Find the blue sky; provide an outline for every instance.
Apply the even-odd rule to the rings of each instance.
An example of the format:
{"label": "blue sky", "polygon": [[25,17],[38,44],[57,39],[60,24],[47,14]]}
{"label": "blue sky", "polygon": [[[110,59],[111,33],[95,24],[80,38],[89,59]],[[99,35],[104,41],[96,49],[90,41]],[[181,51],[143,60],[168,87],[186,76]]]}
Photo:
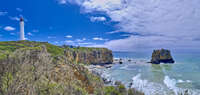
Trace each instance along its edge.
{"label": "blue sky", "polygon": [[[88,45],[89,43],[94,44],[101,44],[105,42],[106,41],[118,38],[120,38],[116,35],[110,35],[106,33],[112,31],[116,30],[112,26],[112,22],[106,21],[98,21],[90,19],[90,17],[92,17],[96,15],[85,14],[81,14],[80,9],[80,7],[76,5],[60,5],[57,1],[53,0],[28,0],[30,1],[25,0],[21,0],[20,2],[9,0],[3,0],[0,4],[0,12],[5,12],[3,13],[5,14],[0,16],[1,36],[0,40],[2,41],[13,40],[17,40],[19,39],[18,35],[19,29],[19,22],[18,20],[20,16],[22,16],[26,19],[25,25],[25,29],[26,37],[29,40],[44,41],[48,41],[55,44],[65,44],[65,41],[67,42],[74,41],[78,41],[74,43],[72,44],[74,45],[79,45],[78,43],[82,43],[80,45]],[[14,30],[6,31],[4,28],[7,26],[15,28]],[[73,43],[66,43],[67,44],[71,44]]]}
{"label": "blue sky", "polygon": [[199,50],[200,44],[200,22],[198,22],[200,19],[200,0],[170,0],[166,1],[162,0],[19,0],[21,1],[13,0],[2,0],[0,3],[0,41],[19,40],[19,17],[22,16],[25,18],[25,35],[28,40],[41,41],[47,41],[53,44],[60,45],[64,44],[73,45],[101,47],[106,47],[113,50],[120,51],[146,51],[158,48],[166,48],[183,51],[188,50]]}

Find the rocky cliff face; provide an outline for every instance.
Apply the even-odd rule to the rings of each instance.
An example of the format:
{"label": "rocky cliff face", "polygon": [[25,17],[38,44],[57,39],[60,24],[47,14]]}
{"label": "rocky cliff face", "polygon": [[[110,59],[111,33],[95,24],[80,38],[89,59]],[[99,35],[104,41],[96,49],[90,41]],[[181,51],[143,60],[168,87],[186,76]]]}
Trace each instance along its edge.
{"label": "rocky cliff face", "polygon": [[80,47],[82,48],[71,49],[73,48],[66,48],[65,51],[65,56],[68,56],[66,57],[70,60],[68,61],[74,61],[74,59],[76,63],[80,63],[95,64],[109,64],[113,62],[113,58],[112,51],[109,50],[105,48],[84,48]]}
{"label": "rocky cliff face", "polygon": [[1,51],[0,58],[0,94],[3,95],[81,95],[94,94],[103,95],[103,81],[98,77],[89,72],[83,65],[79,64],[70,63],[68,57],[59,52],[63,49],[58,50],[59,48],[57,47],[57,51],[51,50],[53,46],[49,47],[49,46],[43,43],[23,42],[7,42],[5,43],[0,43],[0,53]]}
{"label": "rocky cliff face", "polygon": [[0,59],[6,57],[6,53],[7,54],[11,53],[18,49],[23,48],[38,48],[40,46],[45,46],[47,50],[47,52],[51,54],[52,57],[61,56],[65,56],[67,59],[67,61],[75,63],[94,64],[99,64],[104,63],[104,64],[108,63],[112,63],[113,62],[113,58],[112,51],[105,48],[96,48],[78,47],[71,48],[67,47],[60,47],[53,45],[52,45],[48,43],[40,42],[22,41],[13,41],[11,42],[0,42]]}
{"label": "rocky cliff face", "polygon": [[163,49],[159,50],[154,50],[152,54],[152,56],[151,63],[155,64],[166,63],[174,63],[174,61],[169,50]]}
{"label": "rocky cliff face", "polygon": [[116,86],[105,86],[102,80],[97,76],[93,74],[85,68],[85,64],[81,64],[78,62],[85,63],[108,63],[112,62],[112,56],[111,51],[106,49],[94,48],[69,48],[67,47],[63,48],[46,43],[25,41],[14,41],[10,42],[0,42],[0,95],[145,95],[139,92],[132,89],[127,90],[123,84],[120,84]]}

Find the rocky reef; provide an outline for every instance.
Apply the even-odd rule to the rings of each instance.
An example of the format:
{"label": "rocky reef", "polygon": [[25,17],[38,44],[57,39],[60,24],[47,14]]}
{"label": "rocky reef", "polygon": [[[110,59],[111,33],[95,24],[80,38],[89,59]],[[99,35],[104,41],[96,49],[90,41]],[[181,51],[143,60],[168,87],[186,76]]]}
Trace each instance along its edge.
{"label": "rocky reef", "polygon": [[152,56],[151,63],[155,64],[166,63],[174,63],[175,62],[171,55],[170,50],[162,49],[160,50],[154,50],[152,54]]}

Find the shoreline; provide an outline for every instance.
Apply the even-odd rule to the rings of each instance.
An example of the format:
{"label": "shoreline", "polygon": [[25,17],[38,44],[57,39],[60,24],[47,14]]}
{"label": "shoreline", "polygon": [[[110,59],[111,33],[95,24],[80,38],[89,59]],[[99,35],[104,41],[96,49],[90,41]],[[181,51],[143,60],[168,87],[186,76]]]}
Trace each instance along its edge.
{"label": "shoreline", "polygon": [[105,72],[106,69],[110,69],[113,65],[117,64],[121,64],[119,63],[115,63],[111,64],[107,64],[101,65],[94,64],[96,65],[89,65],[85,67],[91,72],[91,73],[96,75],[101,78],[104,84],[104,86],[109,88],[112,87],[110,88],[114,87],[116,91],[117,90],[121,90],[119,89],[124,90],[120,93],[125,93],[121,95],[145,95],[143,92],[139,91],[134,88],[131,88],[131,84],[132,85],[131,83],[129,87],[124,86],[126,85],[124,84],[120,81],[116,81],[118,80],[114,81],[112,78],[108,78],[110,77],[106,75]]}
{"label": "shoreline", "polygon": [[[119,61],[114,61],[113,64],[109,64],[99,65],[97,64],[93,65],[89,65],[87,66],[88,70],[92,72],[94,74],[100,77],[103,81],[106,87],[107,86],[118,86],[115,84],[119,82],[122,83],[122,81],[118,81],[114,79],[108,74],[105,72],[109,69],[113,67],[113,65],[117,65],[118,64],[120,65]],[[141,60],[143,59],[139,60],[131,60],[131,62],[127,61],[128,58],[124,60],[122,57],[123,63],[121,64],[139,64],[137,65],[146,64],[150,64],[145,60]],[[188,90],[186,89],[176,88],[179,89],[178,92],[175,91],[174,94],[171,95],[177,95],[176,93],[181,93],[183,95],[197,95],[195,94],[190,94],[194,91],[190,92],[192,91],[189,89]],[[142,90],[137,90],[133,84],[135,82],[130,82],[130,84],[127,84],[126,89],[130,89],[130,88],[142,93],[146,93]],[[139,78],[138,75],[134,76],[133,79],[135,76],[135,81],[147,81],[145,80],[138,79],[140,80],[136,79]],[[154,95],[152,94],[146,94],[149,95]],[[169,80],[174,80],[170,78]],[[162,93],[158,94],[161,95],[161,94]],[[128,62],[130,63],[125,63]],[[140,85],[139,83],[138,85]],[[172,90],[173,92],[173,89]]]}

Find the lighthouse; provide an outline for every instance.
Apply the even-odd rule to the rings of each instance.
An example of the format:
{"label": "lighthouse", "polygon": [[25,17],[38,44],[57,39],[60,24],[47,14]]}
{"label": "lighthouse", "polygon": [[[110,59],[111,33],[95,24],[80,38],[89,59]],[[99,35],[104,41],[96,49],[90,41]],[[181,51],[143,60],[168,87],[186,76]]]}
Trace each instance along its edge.
{"label": "lighthouse", "polygon": [[21,16],[20,21],[20,40],[25,40],[24,31],[24,20]]}

